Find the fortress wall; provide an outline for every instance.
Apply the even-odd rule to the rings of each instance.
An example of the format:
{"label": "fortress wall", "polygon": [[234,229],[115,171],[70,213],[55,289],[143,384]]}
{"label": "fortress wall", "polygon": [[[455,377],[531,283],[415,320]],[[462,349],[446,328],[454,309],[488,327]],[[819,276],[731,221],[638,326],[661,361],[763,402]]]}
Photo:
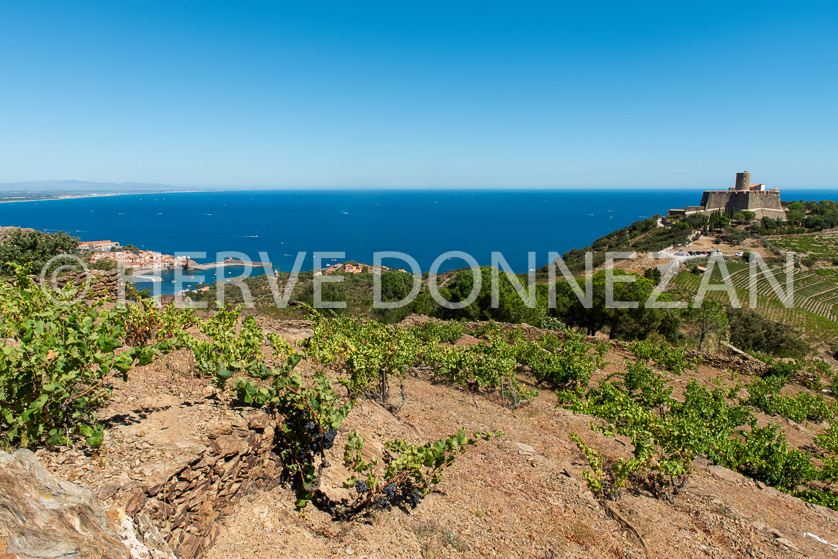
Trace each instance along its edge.
{"label": "fortress wall", "polygon": [[775,191],[755,191],[749,193],[749,207],[770,209],[783,211],[779,192]]}
{"label": "fortress wall", "polygon": [[729,199],[729,191],[704,191],[700,205],[707,211],[726,210]]}
{"label": "fortress wall", "polygon": [[701,205],[706,212],[721,211],[734,213],[744,210],[755,212],[757,219],[765,217],[785,219],[785,213],[782,207],[779,191],[737,191],[705,191],[702,197]]}

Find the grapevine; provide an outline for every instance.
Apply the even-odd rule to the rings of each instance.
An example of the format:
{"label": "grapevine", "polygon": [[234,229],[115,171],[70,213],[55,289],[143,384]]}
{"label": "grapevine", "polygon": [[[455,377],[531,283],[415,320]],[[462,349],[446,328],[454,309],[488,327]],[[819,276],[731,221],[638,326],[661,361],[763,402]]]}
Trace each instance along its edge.
{"label": "grapevine", "polygon": [[417,446],[400,439],[385,443],[386,449],[396,455],[388,458],[382,472],[379,462],[373,460],[369,464],[360,457],[364,442],[361,436],[355,432],[351,433],[344,451],[344,465],[356,474],[344,483],[346,487],[355,489],[357,496],[354,502],[336,509],[336,517],[347,519],[378,509],[388,509],[394,506],[405,509],[416,508],[432,489],[436,485],[442,481],[445,469],[452,465],[457,458],[480,441],[502,436],[503,432],[476,432],[469,438],[462,428],[457,433],[437,441]]}

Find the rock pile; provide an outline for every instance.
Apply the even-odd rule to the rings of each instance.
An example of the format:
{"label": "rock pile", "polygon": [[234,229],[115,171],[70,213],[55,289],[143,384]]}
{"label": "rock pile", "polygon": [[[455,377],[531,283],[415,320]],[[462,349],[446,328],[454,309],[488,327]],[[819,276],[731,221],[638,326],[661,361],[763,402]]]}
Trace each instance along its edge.
{"label": "rock pile", "polygon": [[737,372],[754,376],[764,376],[768,373],[769,367],[767,364],[743,353],[728,355],[720,355],[707,352],[701,352],[694,350],[689,350],[685,353],[689,359],[700,359],[701,364],[717,369]]}
{"label": "rock pile", "polygon": [[[686,350],[685,355],[690,360],[698,360],[700,364],[717,369],[737,372],[754,376],[766,376],[770,367],[765,363],[745,353],[738,350],[727,355],[694,350]],[[611,347],[630,351],[631,343],[618,340],[607,340]],[[590,343],[595,343],[602,340],[590,337],[585,340]]]}
{"label": "rock pile", "polygon": [[204,557],[204,551],[212,546],[219,534],[218,520],[233,511],[236,503],[253,487],[275,488],[279,483],[280,466],[278,458],[273,452],[276,422],[265,412],[254,412],[250,416],[208,435],[206,445],[197,443],[183,444],[181,453],[145,465],[146,481],[141,487],[103,486],[99,491],[100,498],[120,505],[126,515],[133,518],[140,532],[148,525],[154,526],[179,559],[198,559]]}
{"label": "rock pile", "polygon": [[[56,278],[53,286],[51,278],[47,277],[46,282],[54,288],[63,289],[66,285],[71,284],[77,289],[84,290],[89,281],[88,297],[97,298],[105,296],[117,297],[119,286],[119,274],[117,270],[106,271],[96,270],[90,270],[89,274],[83,271],[72,272]],[[40,282],[40,278],[36,278],[36,281]]]}
{"label": "rock pile", "polygon": [[[80,294],[87,286],[86,298],[95,299],[106,297],[117,297],[119,290],[119,274],[117,270],[108,271],[90,270],[89,274],[83,271],[77,271],[64,274],[54,279],[48,275],[44,278],[47,289],[60,290],[69,284],[74,285]],[[41,278],[37,275],[29,275],[30,280],[41,285]],[[14,279],[4,279],[7,285],[13,285]]]}

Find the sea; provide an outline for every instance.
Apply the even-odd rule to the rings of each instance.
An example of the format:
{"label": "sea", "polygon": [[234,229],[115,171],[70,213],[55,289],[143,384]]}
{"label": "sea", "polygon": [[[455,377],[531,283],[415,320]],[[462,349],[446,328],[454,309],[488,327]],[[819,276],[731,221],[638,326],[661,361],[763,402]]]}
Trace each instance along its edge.
{"label": "sea", "polygon": [[[394,251],[409,255],[424,272],[436,265],[439,272],[468,266],[468,257],[481,266],[491,264],[493,251],[499,253],[516,274],[548,264],[550,252],[560,253],[590,245],[596,239],[639,220],[677,208],[700,203],[701,191],[674,189],[618,189],[610,190],[281,190],[194,192],[121,195],[0,204],[0,225],[28,227],[49,232],[64,231],[85,241],[109,240],[167,254],[187,255],[199,262],[214,262],[230,256],[258,262],[263,252],[274,269],[290,272],[299,253],[305,252],[302,270],[314,270],[318,253],[322,267],[348,259],[372,265],[375,252]],[[187,288],[242,274],[242,267],[226,267],[194,273],[182,286]],[[838,190],[782,190],[783,200],[838,200]],[[175,289],[173,272],[163,274],[162,293],[171,294]],[[410,270],[410,264],[397,259],[383,259],[383,265]],[[262,268],[253,268],[251,275],[264,273]]]}

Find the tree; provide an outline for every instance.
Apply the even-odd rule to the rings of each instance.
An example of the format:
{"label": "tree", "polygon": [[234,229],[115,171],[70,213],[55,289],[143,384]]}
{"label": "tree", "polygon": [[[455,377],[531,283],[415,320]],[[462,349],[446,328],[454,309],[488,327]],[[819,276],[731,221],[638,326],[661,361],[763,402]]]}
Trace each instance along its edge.
{"label": "tree", "polygon": [[763,229],[770,230],[775,230],[777,227],[777,221],[766,216],[761,219],[761,224]]}
{"label": "tree", "polygon": [[735,347],[747,351],[757,351],[771,354],[781,357],[804,357],[810,350],[791,326],[768,320],[752,310],[731,308],[727,312],[730,330],[730,341]]}
{"label": "tree", "polygon": [[[673,310],[647,307],[646,303],[650,298],[655,286],[652,280],[642,277],[637,277],[631,282],[615,282],[613,286],[613,302],[622,302],[637,303],[637,308],[608,308],[606,304],[606,271],[600,271],[592,276],[592,305],[587,309],[573,291],[567,281],[559,281],[556,286],[556,315],[568,324],[584,328],[588,335],[593,335],[605,326],[609,327],[611,339],[644,339],[654,332],[659,332],[671,340],[677,335],[677,328],[672,328],[680,320]],[[614,276],[628,276],[623,270],[614,270]],[[585,291],[584,280],[572,280],[577,282],[581,290]],[[658,301],[669,300],[663,294]]]}
{"label": "tree", "polygon": [[688,315],[689,322],[698,330],[699,340],[698,350],[702,350],[707,337],[712,334],[716,334],[721,338],[726,338],[728,334],[728,319],[723,305],[717,301],[705,299],[700,306],[690,308]]}
{"label": "tree", "polygon": [[25,232],[19,228],[12,231],[9,235],[0,245],[0,271],[4,275],[14,275],[14,264],[26,264],[31,263],[33,273],[39,273],[46,263],[53,257],[63,253],[71,253],[78,247],[79,239],[71,236],[62,231],[52,234],[39,231],[31,231]]}
{"label": "tree", "polygon": [[[492,306],[492,267],[480,267],[479,272],[481,279],[480,289],[474,302],[462,309],[457,310],[440,307],[436,313],[440,318],[451,319],[482,320],[493,320],[503,322],[536,324],[546,313],[545,303],[539,304],[537,296],[535,308],[529,308],[518,293],[505,273],[499,271],[498,284],[498,307]],[[452,303],[460,303],[468,298],[474,286],[474,274],[470,268],[459,270],[444,289],[439,289],[442,296]],[[526,276],[521,281],[525,290],[528,289]]]}
{"label": "tree", "polygon": [[654,267],[649,268],[644,271],[644,277],[652,281],[654,285],[658,285],[661,281],[662,275],[661,271],[656,266],[652,266]]}
{"label": "tree", "polygon": [[730,219],[728,215],[720,211],[714,211],[709,217],[708,229],[713,230],[720,229],[726,227],[729,223]]}
{"label": "tree", "polygon": [[792,212],[787,215],[787,221],[790,225],[799,226],[804,225],[806,217],[803,213],[796,212]]}
{"label": "tree", "polygon": [[413,286],[414,279],[412,275],[406,272],[394,271],[381,272],[382,301],[387,302],[391,302],[400,301],[408,296]]}

